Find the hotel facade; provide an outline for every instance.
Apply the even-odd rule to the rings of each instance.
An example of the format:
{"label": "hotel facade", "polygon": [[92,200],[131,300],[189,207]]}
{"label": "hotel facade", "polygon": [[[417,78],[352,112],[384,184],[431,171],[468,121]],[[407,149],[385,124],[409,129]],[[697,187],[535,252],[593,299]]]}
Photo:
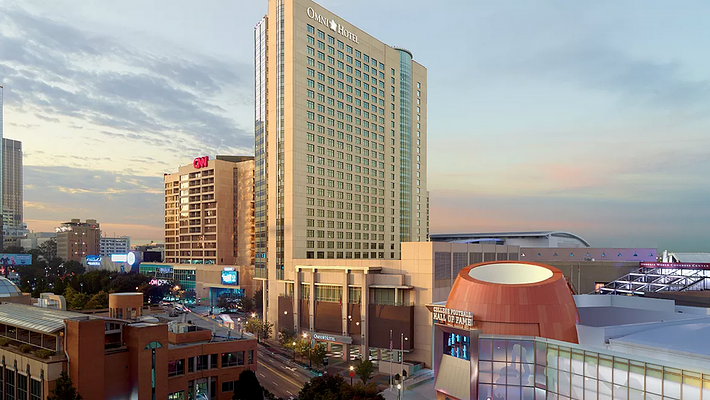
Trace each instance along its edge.
{"label": "hotel facade", "polygon": [[[285,310],[279,309],[279,296],[298,293],[307,273],[303,265],[345,266],[363,271],[402,259],[401,243],[428,241],[429,218],[426,176],[426,119],[427,73],[425,68],[414,60],[410,51],[389,46],[315,3],[307,0],[269,0],[269,12],[255,28],[255,278],[264,280],[268,320],[278,323]],[[303,325],[290,323],[286,327],[303,329]]]}

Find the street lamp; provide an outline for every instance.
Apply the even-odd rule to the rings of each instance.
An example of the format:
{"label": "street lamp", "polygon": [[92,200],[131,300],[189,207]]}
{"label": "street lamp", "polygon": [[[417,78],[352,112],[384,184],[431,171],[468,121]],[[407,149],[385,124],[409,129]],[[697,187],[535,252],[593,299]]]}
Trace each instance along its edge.
{"label": "street lamp", "polygon": [[350,371],[349,373],[350,379],[351,382],[350,383],[352,387],[353,381],[354,371],[354,367],[352,365],[349,367]]}
{"label": "street lamp", "polygon": [[401,391],[402,385],[398,383],[397,385],[397,389],[398,391],[397,396],[398,400],[401,400]]}
{"label": "street lamp", "polygon": [[296,344],[295,340],[292,344],[293,348],[293,359],[295,363],[295,348]]}

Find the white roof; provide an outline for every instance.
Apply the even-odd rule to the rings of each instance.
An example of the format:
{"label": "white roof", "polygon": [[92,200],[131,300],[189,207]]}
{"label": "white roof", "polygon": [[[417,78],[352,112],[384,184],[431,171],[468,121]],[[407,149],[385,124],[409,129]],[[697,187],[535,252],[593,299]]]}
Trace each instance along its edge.
{"label": "white roof", "polygon": [[77,318],[88,319],[87,315],[79,313],[19,304],[7,303],[2,303],[0,306],[0,323],[14,326],[42,333],[53,334],[63,329],[64,325],[64,320]]}
{"label": "white roof", "polygon": [[670,255],[675,257],[679,262],[686,263],[710,263],[710,253],[670,253]]}
{"label": "white roof", "polygon": [[710,335],[710,321],[702,322],[669,325],[653,329],[646,330],[613,339],[619,342],[629,343],[687,353],[691,353],[710,357],[710,345],[707,339]]}

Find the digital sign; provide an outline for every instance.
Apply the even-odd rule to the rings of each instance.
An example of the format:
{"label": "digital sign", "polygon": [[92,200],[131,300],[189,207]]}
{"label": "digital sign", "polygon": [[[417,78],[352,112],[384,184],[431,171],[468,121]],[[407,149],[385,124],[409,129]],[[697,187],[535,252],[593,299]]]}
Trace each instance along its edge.
{"label": "digital sign", "polygon": [[196,169],[202,168],[208,166],[209,156],[205,156],[201,157],[198,157],[193,160],[193,167]]}
{"label": "digital sign", "polygon": [[114,262],[120,263],[123,262],[127,262],[127,254],[112,254],[111,257],[111,261]]}
{"label": "digital sign", "polygon": [[101,265],[102,257],[99,255],[87,255],[86,258],[86,265],[89,266],[99,266]]}
{"label": "digital sign", "polygon": [[13,266],[17,265],[28,266],[32,264],[32,254],[0,254],[0,265],[7,266]]}
{"label": "digital sign", "polygon": [[221,272],[221,283],[225,285],[238,285],[238,272],[233,269],[226,269]]}

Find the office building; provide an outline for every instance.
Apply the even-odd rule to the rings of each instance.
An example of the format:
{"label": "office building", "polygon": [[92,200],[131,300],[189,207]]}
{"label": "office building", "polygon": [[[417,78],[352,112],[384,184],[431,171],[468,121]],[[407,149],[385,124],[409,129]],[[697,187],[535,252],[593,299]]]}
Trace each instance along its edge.
{"label": "office building", "polygon": [[591,295],[572,296],[560,270],[541,263],[507,261],[475,264],[461,270],[446,301],[428,305],[434,322],[434,361],[436,398],[441,400],[496,399],[693,399],[710,398],[710,348],[703,342],[704,332],[710,332],[710,319],[707,308],[677,306],[674,301],[623,296]]}
{"label": "office building", "polygon": [[57,256],[65,260],[72,260],[81,262],[83,258],[89,255],[98,255],[100,247],[100,237],[101,233],[99,223],[93,219],[87,219],[84,223],[79,219],[72,219],[71,221],[64,223],[56,229],[57,235]]}
{"label": "office building", "polygon": [[254,244],[253,211],[254,207],[253,184],[254,158],[250,156],[218,156],[215,160],[205,156],[196,158],[191,164],[179,167],[178,172],[164,175],[165,191],[165,259],[166,263],[185,264],[202,264],[239,265],[252,266],[254,257]]}
{"label": "office building", "polygon": [[[397,264],[402,257],[402,243],[428,240],[429,220],[427,181],[427,71],[407,49],[391,47],[310,0],[270,0],[268,14],[255,27],[255,219],[256,244],[255,277],[266,281],[268,297],[267,319],[278,324],[283,312],[278,305],[280,295],[289,293],[295,283],[298,299],[305,269],[307,265],[334,266],[356,265],[360,275],[385,264]],[[342,279],[351,274],[341,267]]]}
{"label": "office building", "polygon": [[[44,298],[47,307],[29,306],[15,286],[7,295],[0,294],[0,337],[9,343],[0,348],[0,356],[4,361],[0,366],[0,384],[5,398],[22,399],[47,399],[62,371],[67,371],[73,384],[84,399],[232,399],[234,383],[245,368],[256,370],[257,341],[248,335],[216,335],[210,330],[186,323],[159,323],[158,319],[142,315],[143,297],[142,293],[117,293],[109,295],[109,318],[61,310],[61,295],[53,300],[50,295]],[[14,284],[0,277],[0,288]]]}
{"label": "office building", "polygon": [[3,189],[2,193],[3,197],[3,225],[18,226],[23,223],[23,163],[22,142],[3,137],[2,144],[3,155],[2,159]]}
{"label": "office building", "polygon": [[[2,85],[0,85],[0,139],[4,138],[3,126],[4,124],[3,118],[4,108],[3,104],[4,94],[4,89]],[[0,231],[0,247],[2,247],[4,243],[4,232]],[[0,197],[2,197],[3,182],[2,181],[2,174],[0,174]],[[0,152],[0,165],[4,165],[2,162],[3,152]],[[2,211],[2,204],[0,204],[0,214]]]}
{"label": "office building", "polygon": [[130,236],[121,236],[119,237],[101,237],[100,240],[99,255],[104,256],[109,256],[112,254],[127,254],[131,249],[130,240]]}

